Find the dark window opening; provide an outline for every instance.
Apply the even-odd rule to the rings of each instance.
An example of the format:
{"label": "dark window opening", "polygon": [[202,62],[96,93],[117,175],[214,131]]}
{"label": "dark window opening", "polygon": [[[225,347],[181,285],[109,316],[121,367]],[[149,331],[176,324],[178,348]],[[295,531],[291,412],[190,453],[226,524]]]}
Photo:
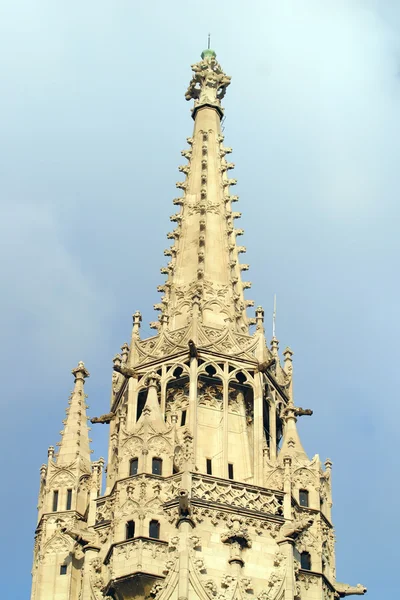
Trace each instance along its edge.
{"label": "dark window opening", "polygon": [[160,523],[156,520],[151,520],[149,526],[149,537],[155,539],[159,539],[160,537]]}
{"label": "dark window opening", "polygon": [[181,367],[177,367],[173,372],[173,376],[176,378],[180,378],[181,377],[183,372],[183,368]]}
{"label": "dark window opening", "polygon": [[243,372],[239,371],[236,375],[236,377],[237,381],[241,384],[243,384],[245,383],[247,379],[245,374]]}
{"label": "dark window opening", "polygon": [[137,474],[138,472],[138,458],[134,458],[130,460],[129,475],[132,476]]}
{"label": "dark window opening", "polygon": [[152,461],[152,474],[161,475],[162,475],[162,459],[158,458],[153,458]]}
{"label": "dark window opening", "polygon": [[212,475],[212,460],[210,459],[206,459],[206,470],[207,474]]}
{"label": "dark window opening", "polygon": [[134,538],[135,532],[135,522],[132,520],[131,520],[126,523],[126,537],[125,535],[126,540],[128,540]]}
{"label": "dark window opening", "polygon": [[137,404],[137,411],[136,420],[139,420],[143,410],[146,403],[148,390],[146,389],[144,390],[143,390],[138,393]]}
{"label": "dark window opening", "polygon": [[187,411],[185,410],[183,410],[181,414],[181,426],[184,426],[186,423],[186,419]]}
{"label": "dark window opening", "polygon": [[61,565],[60,566],[60,575],[66,575],[67,573],[67,565],[63,564]]}
{"label": "dark window opening", "polygon": [[53,503],[52,508],[53,512],[56,512],[58,507],[58,500],[59,494],[58,490],[55,490],[53,493]]}
{"label": "dark window opening", "polygon": [[276,433],[277,451],[283,435],[283,423],[281,418],[280,418],[278,410],[277,409],[276,416]]}
{"label": "dark window opening", "polygon": [[72,489],[68,489],[67,491],[66,506],[66,510],[71,510],[72,502]]}
{"label": "dark window opening", "polygon": [[307,507],[309,506],[309,493],[307,490],[301,489],[299,492],[299,500],[300,506]]}
{"label": "dark window opening", "polygon": [[266,397],[264,397],[263,402],[263,425],[265,440],[268,446],[269,448],[270,446],[270,422],[269,407],[269,403]]}
{"label": "dark window opening", "polygon": [[228,478],[230,479],[234,479],[234,477],[233,464],[229,463],[228,464]]}
{"label": "dark window opening", "polygon": [[309,553],[307,552],[302,552],[300,556],[300,560],[301,568],[305,570],[311,570],[311,557]]}
{"label": "dark window opening", "polygon": [[206,373],[211,377],[215,376],[216,374],[216,370],[212,365],[208,365],[205,369]]}

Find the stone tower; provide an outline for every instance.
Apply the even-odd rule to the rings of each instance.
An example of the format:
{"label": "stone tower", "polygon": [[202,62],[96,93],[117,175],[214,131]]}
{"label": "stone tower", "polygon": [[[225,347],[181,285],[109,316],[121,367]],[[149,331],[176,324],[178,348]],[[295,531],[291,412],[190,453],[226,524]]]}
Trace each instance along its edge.
{"label": "stone tower", "polygon": [[110,425],[105,492],[100,491],[103,461],[91,462],[83,380],[89,375],[82,362],[73,371],[75,382],[57,454],[50,446],[47,464],[41,468],[38,527],[36,533],[31,600],[95,600],[109,597],[119,600],[330,600],[352,594],[364,595],[366,588],[336,582],[334,536],[331,518],[331,461],[323,467],[317,455],[310,460],[301,444],[296,425],[297,417],[313,413],[294,404],[292,351],[287,347],[281,360],[275,334],[269,347],[265,337],[263,308],[257,307],[254,318],[247,317],[246,308],[254,304],[243,296],[250,283],[241,279],[248,266],[239,262],[239,255],[246,251],[236,240],[244,232],[234,226],[240,214],[232,209],[238,198],[230,192],[236,181],[227,175],[234,165],[226,159],[232,149],[225,146],[221,131],[222,101],[230,81],[211,50],[205,50],[194,70],[185,98],[193,101],[194,130],[182,155],[188,162],[179,168],[185,180],[176,184],[183,194],[173,201],[179,211],[170,218],[177,226],[168,236],[172,246],[163,253],[171,259],[161,270],[167,280],[159,288],[163,298],[155,307],[160,313],[154,338],[140,339],[141,313],[135,312],[130,344],[114,357],[110,413],[91,421]]}

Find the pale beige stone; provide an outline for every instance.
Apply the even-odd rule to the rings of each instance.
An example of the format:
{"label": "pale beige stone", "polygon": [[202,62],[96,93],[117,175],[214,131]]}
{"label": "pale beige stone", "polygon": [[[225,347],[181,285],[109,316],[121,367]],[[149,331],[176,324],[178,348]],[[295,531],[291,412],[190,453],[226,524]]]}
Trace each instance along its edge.
{"label": "pale beige stone", "polygon": [[[245,307],[254,304],[244,299],[243,290],[251,286],[240,275],[249,266],[239,264],[239,255],[246,250],[235,241],[242,231],[233,224],[240,215],[231,208],[237,198],[229,192],[235,181],[227,175],[234,165],[225,159],[232,149],[223,146],[221,100],[230,82],[210,50],[204,53],[202,61],[192,67],[194,75],[185,97],[194,99],[194,132],[182,154],[189,161],[180,168],[186,179],[177,184],[183,195],[173,201],[180,211],[170,219],[178,225],[169,236],[173,244],[164,252],[171,260],[162,270],[168,277],[159,289],[164,295],[155,307],[160,313],[154,338],[140,339],[141,313],[134,313],[131,341],[114,357],[110,413],[92,421],[110,425],[105,494],[100,489],[103,460],[91,462],[83,380],[89,375],[82,362],[73,371],[75,381],[58,453],[50,446],[48,464],[41,468],[38,525],[35,544],[31,600],[78,600],[150,598],[157,600],[235,600],[242,597],[251,600],[329,600],[346,595],[366,593],[364,586],[350,586],[336,582],[334,536],[331,520],[331,461],[322,466],[318,456],[309,459],[301,443],[296,424],[298,416],[312,412],[294,405],[292,351],[286,348],[282,366],[275,332],[269,349],[265,341],[263,308],[257,307],[255,319],[248,318]],[[302,551],[310,554],[311,569],[302,568],[299,561]],[[159,539],[150,538],[151,521],[159,523]],[[134,521],[134,536],[127,540],[127,522]],[[137,472],[131,474],[131,460],[137,460]],[[305,491],[308,495],[308,506],[300,506]],[[153,472],[162,460],[162,474]],[[53,506],[55,490],[58,494],[58,507]],[[67,574],[59,574],[63,564]]]}

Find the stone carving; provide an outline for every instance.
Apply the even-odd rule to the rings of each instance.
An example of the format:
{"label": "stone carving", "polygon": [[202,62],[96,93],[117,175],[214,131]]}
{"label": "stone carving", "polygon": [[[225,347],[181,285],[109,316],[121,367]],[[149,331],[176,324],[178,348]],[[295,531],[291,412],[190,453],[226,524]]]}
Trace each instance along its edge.
{"label": "stone carving", "polygon": [[339,597],[343,597],[351,595],[363,595],[367,592],[367,588],[361,584],[357,584],[356,586],[349,586],[351,585],[335,582],[335,588],[339,596]]}
{"label": "stone carving", "polygon": [[97,558],[92,559],[90,563],[90,579],[92,591],[96,599],[100,600],[104,595],[100,592],[104,586],[104,580],[102,576],[102,563],[101,559],[96,557]]}
{"label": "stone carving", "polygon": [[221,410],[223,403],[222,404],[223,396],[223,389],[222,385],[214,385],[202,384],[199,381],[198,390],[198,402],[199,406]]}
{"label": "stone carving", "polygon": [[45,545],[44,550],[44,554],[46,555],[58,553],[69,553],[72,548],[72,544],[68,537],[63,534],[59,529],[54,534],[48,541]]}
{"label": "stone carving", "polygon": [[220,212],[220,204],[218,203],[207,202],[201,201],[203,202],[194,202],[188,203],[188,215],[211,213],[216,214]]}
{"label": "stone carving", "polygon": [[179,514],[180,518],[186,518],[190,516],[192,512],[190,500],[188,491],[185,489],[181,489],[179,493]]}
{"label": "stone carving", "polygon": [[93,424],[99,423],[104,424],[108,424],[115,418],[115,414],[114,412],[110,412],[99,417],[94,417],[89,420]]}
{"label": "stone carving", "polygon": [[73,474],[66,470],[61,470],[56,473],[52,478],[49,483],[50,489],[56,489],[60,487],[67,486],[72,487],[76,484],[76,479]]}
{"label": "stone carving", "polygon": [[278,597],[285,579],[286,567],[286,559],[283,554],[278,550],[275,555],[274,562],[274,567],[275,567],[269,577],[267,584],[267,588],[260,593],[257,597],[257,600],[274,600]]}
{"label": "stone carving", "polygon": [[243,567],[245,563],[242,554],[242,550],[246,548],[250,548],[252,544],[250,538],[247,528],[243,523],[243,519],[235,516],[230,518],[228,522],[229,529],[221,534],[221,541],[226,544],[229,544],[230,554],[229,563],[238,563]]}
{"label": "stone carving", "polygon": [[282,526],[280,534],[282,539],[296,539],[314,523],[314,519],[307,514],[302,515],[298,515],[295,521],[288,521]]}
{"label": "stone carving", "polygon": [[314,575],[303,573],[305,572],[297,572],[296,574],[296,578],[298,582],[302,584],[307,591],[309,589],[311,585],[316,585],[318,582],[318,577]]}
{"label": "stone carving", "polygon": [[156,599],[161,592],[165,589],[165,582],[158,582],[154,584],[150,591],[150,596],[155,599]]}
{"label": "stone carving", "polygon": [[195,108],[201,105],[210,104],[217,106],[222,110],[220,101],[224,96],[227,88],[230,83],[231,78],[224,73],[219,63],[217,62],[215,54],[211,49],[202,53],[202,60],[191,67],[194,74],[190,82],[185,96],[186,100],[195,99]]}
{"label": "stone carving", "polygon": [[193,479],[192,498],[199,498],[211,502],[244,508],[244,509],[273,514],[281,514],[282,510],[282,499],[271,492],[252,488],[237,484],[231,484],[223,482],[211,481],[196,475]]}

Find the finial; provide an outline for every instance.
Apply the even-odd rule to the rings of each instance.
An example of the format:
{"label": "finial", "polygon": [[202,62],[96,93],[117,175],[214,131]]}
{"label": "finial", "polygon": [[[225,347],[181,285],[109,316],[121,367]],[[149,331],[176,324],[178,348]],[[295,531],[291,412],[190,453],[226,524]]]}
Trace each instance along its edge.
{"label": "finial", "polygon": [[194,119],[198,108],[203,106],[214,107],[222,119],[223,111],[221,107],[221,100],[224,96],[227,88],[230,83],[231,78],[225,74],[216,59],[216,53],[209,47],[201,53],[201,61],[192,66],[193,75],[186,93],[184,97],[188,100],[194,99],[194,109],[192,113]]}
{"label": "finial", "polygon": [[79,360],[78,366],[70,372],[74,375],[75,379],[75,383],[78,380],[83,380],[88,377],[90,376],[90,375],[83,362]]}
{"label": "finial", "polygon": [[139,333],[140,325],[140,324],[142,320],[142,316],[140,312],[141,311],[137,311],[132,315],[133,325],[133,333],[137,334]]}
{"label": "finial", "polygon": [[160,379],[160,376],[154,371],[150,373],[146,376],[145,382],[146,384],[149,388],[152,387],[158,388]]}
{"label": "finial", "polygon": [[128,358],[129,352],[129,347],[126,341],[121,347],[121,352],[122,362],[125,363],[126,363]]}
{"label": "finial", "polygon": [[275,338],[276,334],[276,294],[274,294],[274,304],[273,313],[272,332],[272,337]]}
{"label": "finial", "polygon": [[257,330],[263,330],[264,316],[264,311],[262,307],[260,306],[259,305],[256,309],[255,313],[256,317],[256,326]]}
{"label": "finial", "polygon": [[290,347],[286,347],[283,353],[284,359],[284,365],[285,371],[289,374],[291,374],[293,368],[292,365],[292,360],[293,352]]}
{"label": "finial", "polygon": [[122,360],[122,358],[120,354],[118,354],[114,356],[113,361],[114,367],[117,366],[121,366]]}
{"label": "finial", "polygon": [[211,35],[209,32],[208,37],[208,44],[207,48],[210,49],[210,41]]}

